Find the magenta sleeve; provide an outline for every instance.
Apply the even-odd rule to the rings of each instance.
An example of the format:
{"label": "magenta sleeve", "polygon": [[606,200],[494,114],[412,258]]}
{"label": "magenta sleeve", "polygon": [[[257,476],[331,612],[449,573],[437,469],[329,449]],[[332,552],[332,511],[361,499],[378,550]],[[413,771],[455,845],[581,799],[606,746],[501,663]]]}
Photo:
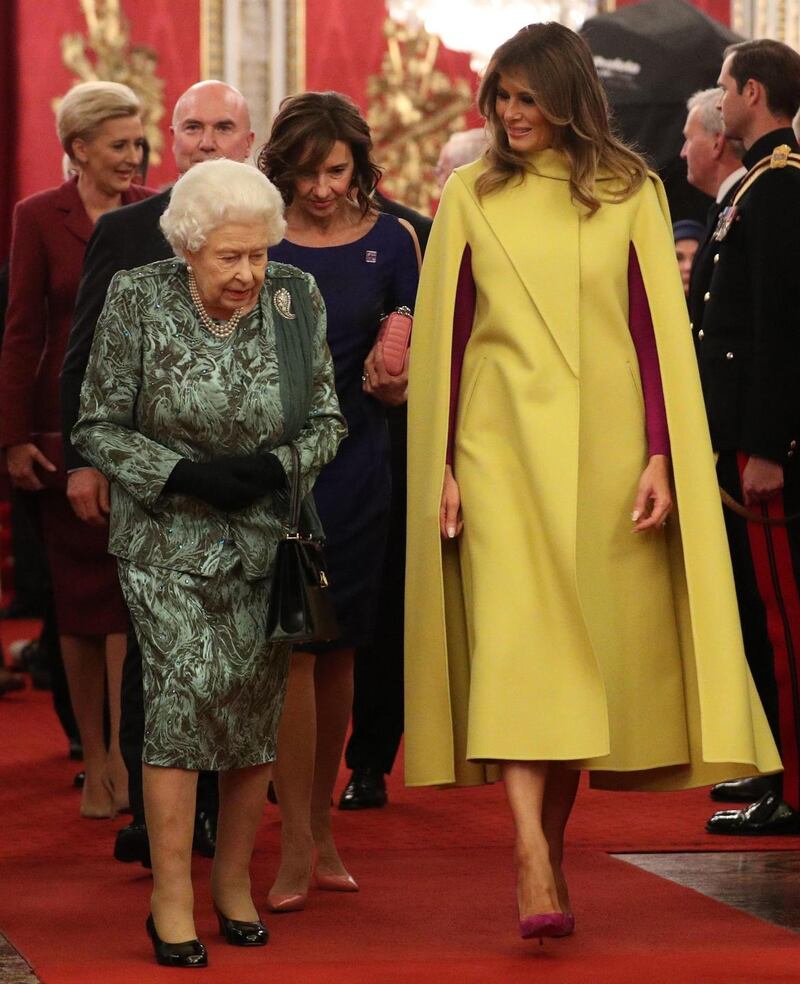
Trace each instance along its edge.
{"label": "magenta sleeve", "polygon": [[452,332],[450,402],[447,451],[447,463],[452,465],[453,461],[455,432],[462,369],[465,350],[472,331],[476,299],[476,289],[471,268],[471,250],[468,244],[463,252],[457,283]]}
{"label": "magenta sleeve", "polygon": [[670,445],[660,368],[650,308],[635,248],[631,243],[629,253],[628,278],[629,300],[629,328],[637,356],[645,406],[646,432],[650,457],[658,454],[669,455]]}

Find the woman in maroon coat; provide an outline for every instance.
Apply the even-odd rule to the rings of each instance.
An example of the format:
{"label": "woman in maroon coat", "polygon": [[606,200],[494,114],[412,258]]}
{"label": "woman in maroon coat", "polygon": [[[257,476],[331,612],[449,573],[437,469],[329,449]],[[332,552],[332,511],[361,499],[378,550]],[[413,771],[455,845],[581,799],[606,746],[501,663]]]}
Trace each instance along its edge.
{"label": "woman in maroon coat", "polygon": [[[12,238],[9,303],[0,366],[0,438],[11,479],[17,488],[36,493],[51,573],[63,659],[83,745],[86,775],[81,804],[83,817],[108,817],[127,805],[127,774],[119,749],[120,688],[127,619],[113,560],[107,554],[107,527],[88,527],[73,514],[66,497],[60,433],[59,376],[70,327],[85,249],[100,214],[148,196],[153,192],[130,184],[141,163],[144,139],[138,98],[127,86],[104,81],[78,84],[64,98],[57,112],[57,133],[77,175],[60,186],[32,196],[16,205]],[[108,752],[103,734],[103,700],[107,675],[111,730]]]}

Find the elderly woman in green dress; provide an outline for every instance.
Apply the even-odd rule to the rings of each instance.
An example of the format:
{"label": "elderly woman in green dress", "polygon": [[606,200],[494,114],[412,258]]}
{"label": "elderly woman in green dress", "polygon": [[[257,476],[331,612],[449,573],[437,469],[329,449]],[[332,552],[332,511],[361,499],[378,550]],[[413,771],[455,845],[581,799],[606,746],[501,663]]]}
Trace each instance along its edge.
{"label": "elderly woman in green dress", "polygon": [[322,300],[312,277],[284,264],[268,263],[267,250],[284,236],[283,199],[269,181],[249,165],[219,159],[193,168],[177,182],[161,226],[177,257],[115,276],[98,326],[82,394],[81,415],[72,435],[76,448],[111,480],[110,552],[117,557],[120,579],[142,651],[145,698],[144,794],[153,868],[153,890],[147,926],[159,962],[177,966],[204,966],[208,956],[195,934],[190,863],[197,770],[220,770],[220,813],[211,891],[223,935],[233,945],[262,945],[268,938],[251,898],[249,866],[270,772],[288,670],[289,647],[269,644],[264,631],[270,568],[287,517],[284,490],[291,465],[290,443],[299,450],[302,493],[309,491],[321,467],[332,459],[346,430],[336,397]]}

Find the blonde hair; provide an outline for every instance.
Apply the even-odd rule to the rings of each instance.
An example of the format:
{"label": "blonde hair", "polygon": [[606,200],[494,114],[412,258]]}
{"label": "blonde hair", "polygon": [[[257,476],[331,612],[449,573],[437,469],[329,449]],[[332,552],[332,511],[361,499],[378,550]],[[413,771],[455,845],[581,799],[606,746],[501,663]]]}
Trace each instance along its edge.
{"label": "blonde hair", "polygon": [[[484,76],[478,95],[478,108],[487,121],[489,148],[485,156],[489,165],[476,183],[479,198],[498,191],[514,178],[521,180],[532,167],[531,162],[512,150],[495,108],[500,73],[516,76],[533,94],[537,107],[553,128],[553,148],[566,156],[570,166],[569,184],[573,201],[585,207],[591,216],[605,203],[626,201],[643,185],[647,175],[647,166],[642,158],[613,135],[609,122],[607,102],[588,45],[577,34],[557,23],[542,23],[525,27],[495,51]],[[596,185],[600,178],[604,179],[602,197]]]}
{"label": "blonde hair", "polygon": [[177,255],[202,249],[212,231],[229,222],[262,223],[267,227],[267,246],[275,245],[285,236],[284,201],[277,188],[254,166],[225,159],[217,159],[196,164],[180,177],[173,188],[169,205],[160,220],[161,231]]}
{"label": "blonde hair", "polygon": [[56,127],[58,136],[64,150],[71,160],[75,160],[72,148],[75,139],[90,140],[102,124],[110,119],[139,115],[141,111],[140,101],[132,89],[122,83],[99,81],[79,83],[68,91],[59,104],[56,115]]}

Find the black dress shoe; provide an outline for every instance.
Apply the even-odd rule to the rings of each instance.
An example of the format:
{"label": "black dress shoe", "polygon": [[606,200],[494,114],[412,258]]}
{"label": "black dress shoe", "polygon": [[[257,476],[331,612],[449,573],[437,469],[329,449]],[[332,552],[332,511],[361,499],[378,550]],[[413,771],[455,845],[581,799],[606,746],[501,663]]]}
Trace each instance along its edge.
{"label": "black dress shoe", "polygon": [[712,800],[724,802],[735,802],[752,803],[759,799],[767,792],[781,792],[781,775],[763,775],[722,782],[713,786],[710,791],[710,796]]}
{"label": "black dress shoe", "polygon": [[133,823],[120,829],[116,835],[114,850],[114,858],[124,863],[140,862],[145,868],[151,868],[151,862],[148,833],[145,824]]}
{"label": "black dress shoe", "polygon": [[800,835],[800,814],[783,801],[775,792],[769,791],[758,800],[745,809],[721,811],[713,815],[706,824],[706,830],[711,833],[735,835]]}
{"label": "black dress shoe", "polygon": [[339,810],[356,810],[383,807],[387,801],[387,796],[384,773],[380,770],[371,768],[354,769],[341,797],[339,803]]}
{"label": "black dress shoe", "polygon": [[156,931],[152,914],[147,916],[146,927],[147,932],[152,942],[157,962],[164,966],[186,968],[193,968],[208,967],[208,961],[206,949],[202,943],[197,939],[176,943],[169,943],[161,940]]}
{"label": "black dress shoe", "polygon": [[86,775],[85,771],[80,771],[75,774],[73,781],[73,785],[75,788],[82,789],[85,784]]}
{"label": "black dress shoe", "polygon": [[193,844],[193,849],[204,857],[213,858],[215,853],[217,828],[217,817],[205,811],[197,811],[195,818]]}
{"label": "black dress shoe", "polygon": [[230,945],[245,947],[257,947],[267,945],[269,938],[269,934],[265,925],[260,921],[244,921],[228,919],[215,906],[215,910],[218,920],[220,932]]}

